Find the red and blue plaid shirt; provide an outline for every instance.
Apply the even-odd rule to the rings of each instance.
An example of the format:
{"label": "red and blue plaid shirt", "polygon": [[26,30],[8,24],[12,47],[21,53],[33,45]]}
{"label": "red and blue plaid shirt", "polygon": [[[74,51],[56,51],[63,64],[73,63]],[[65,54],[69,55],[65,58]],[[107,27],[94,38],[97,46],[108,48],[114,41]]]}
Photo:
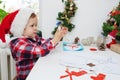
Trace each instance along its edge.
{"label": "red and blue plaid shirt", "polygon": [[25,80],[31,70],[38,59],[40,57],[42,57],[48,54],[50,51],[51,50],[55,47],[54,46],[52,43],[50,38],[45,40],[46,39],[41,38],[37,36],[36,37],[35,39],[37,40],[34,40],[30,38],[17,38],[13,40],[10,42],[10,46],[11,52],[13,57],[16,62],[17,78],[17,80]]}

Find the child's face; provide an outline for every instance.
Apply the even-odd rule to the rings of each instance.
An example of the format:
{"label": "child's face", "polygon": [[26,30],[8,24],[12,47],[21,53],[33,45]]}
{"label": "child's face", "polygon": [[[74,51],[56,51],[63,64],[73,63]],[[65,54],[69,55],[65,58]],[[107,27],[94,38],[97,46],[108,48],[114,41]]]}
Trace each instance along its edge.
{"label": "child's face", "polygon": [[24,30],[23,35],[23,36],[27,37],[32,38],[34,39],[36,35],[37,31],[37,17],[33,17],[35,18],[31,18],[29,19],[27,24]]}

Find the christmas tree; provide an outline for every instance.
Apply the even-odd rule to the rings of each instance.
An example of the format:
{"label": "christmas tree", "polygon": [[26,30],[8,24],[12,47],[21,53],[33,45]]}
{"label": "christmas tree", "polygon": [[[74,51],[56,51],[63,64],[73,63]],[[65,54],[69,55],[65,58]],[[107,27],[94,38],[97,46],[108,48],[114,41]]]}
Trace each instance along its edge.
{"label": "christmas tree", "polygon": [[107,36],[111,31],[115,30],[119,31],[116,33],[115,39],[118,41],[120,41],[120,3],[119,1],[119,5],[110,12],[108,16],[109,17],[107,21],[103,23],[102,30],[103,30],[102,34],[105,36]]}

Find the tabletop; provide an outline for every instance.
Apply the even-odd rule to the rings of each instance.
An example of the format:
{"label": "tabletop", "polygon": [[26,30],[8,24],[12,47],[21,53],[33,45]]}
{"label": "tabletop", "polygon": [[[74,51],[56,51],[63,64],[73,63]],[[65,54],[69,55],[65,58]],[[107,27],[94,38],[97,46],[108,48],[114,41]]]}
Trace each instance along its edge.
{"label": "tabletop", "polygon": [[60,43],[56,48],[55,50],[51,51],[48,55],[44,57],[40,57],[36,63],[32,70],[28,76],[26,80],[119,80],[120,78],[120,62],[119,64],[120,58],[120,54],[114,52],[108,49],[107,49],[104,51],[98,51],[100,50],[94,51],[90,51],[90,47],[92,46],[84,46],[84,49],[81,51],[63,51],[62,46]]}

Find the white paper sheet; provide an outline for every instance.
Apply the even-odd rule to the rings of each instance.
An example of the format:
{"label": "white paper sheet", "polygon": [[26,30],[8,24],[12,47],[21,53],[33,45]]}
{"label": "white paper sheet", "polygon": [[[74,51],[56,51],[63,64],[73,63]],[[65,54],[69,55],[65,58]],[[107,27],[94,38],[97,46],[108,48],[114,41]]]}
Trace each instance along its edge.
{"label": "white paper sheet", "polygon": [[[60,57],[59,61],[61,65],[74,67],[84,69],[89,71],[93,70],[95,72],[99,72],[111,74],[116,74],[120,75],[120,64],[119,64],[116,62],[115,61],[112,57],[106,57],[98,55],[90,55],[92,54],[86,55],[77,55],[71,54],[67,54],[65,55]],[[93,66],[92,67],[87,65],[88,64],[91,63],[95,65]]]}

